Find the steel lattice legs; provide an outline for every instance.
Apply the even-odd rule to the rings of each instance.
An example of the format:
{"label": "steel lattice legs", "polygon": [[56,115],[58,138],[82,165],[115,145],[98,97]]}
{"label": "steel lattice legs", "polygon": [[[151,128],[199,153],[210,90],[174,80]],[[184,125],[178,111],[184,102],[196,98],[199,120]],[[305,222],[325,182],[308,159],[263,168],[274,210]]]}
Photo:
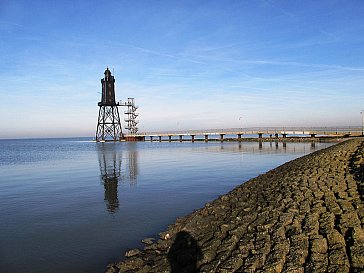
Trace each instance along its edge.
{"label": "steel lattice legs", "polygon": [[100,106],[96,134],[96,142],[103,141],[119,141],[123,138],[121,123],[118,108],[117,106]]}

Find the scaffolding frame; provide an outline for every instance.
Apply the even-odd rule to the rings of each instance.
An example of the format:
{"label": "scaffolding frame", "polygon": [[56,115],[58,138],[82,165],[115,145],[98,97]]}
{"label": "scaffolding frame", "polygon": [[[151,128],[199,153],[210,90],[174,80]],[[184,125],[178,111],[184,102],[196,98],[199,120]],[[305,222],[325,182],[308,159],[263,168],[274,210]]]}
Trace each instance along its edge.
{"label": "scaffolding frame", "polygon": [[137,125],[139,122],[137,119],[137,118],[139,114],[136,112],[138,108],[139,107],[135,105],[135,99],[133,98],[129,98],[128,97],[127,102],[122,103],[121,101],[120,105],[122,106],[126,106],[127,108],[127,110],[123,112],[128,116],[124,120],[127,124],[124,128],[129,131],[129,134],[132,135],[136,134],[138,132],[138,128]]}

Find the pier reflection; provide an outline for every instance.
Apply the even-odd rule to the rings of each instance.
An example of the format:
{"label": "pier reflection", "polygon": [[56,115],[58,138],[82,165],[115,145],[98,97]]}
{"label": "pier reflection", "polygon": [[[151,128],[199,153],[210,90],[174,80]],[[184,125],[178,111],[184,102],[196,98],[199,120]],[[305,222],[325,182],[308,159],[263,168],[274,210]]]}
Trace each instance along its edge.
{"label": "pier reflection", "polygon": [[138,163],[137,151],[135,150],[134,143],[126,143],[123,147],[121,143],[109,142],[111,143],[98,143],[97,148],[100,172],[100,177],[101,181],[104,186],[104,199],[106,203],[107,211],[110,213],[115,213],[119,208],[118,187],[120,183],[127,183],[131,185],[137,185]]}
{"label": "pier reflection", "polygon": [[233,142],[227,142],[216,146],[210,145],[205,151],[211,152],[215,152],[217,150],[227,152],[237,152],[254,153],[256,152],[268,154],[271,153],[278,153],[280,152],[296,154],[297,153],[301,153],[306,154],[320,149],[328,145],[332,145],[331,143],[317,142],[299,142],[279,141],[275,140],[271,141],[261,141],[257,140],[256,142],[236,142],[237,144]]}

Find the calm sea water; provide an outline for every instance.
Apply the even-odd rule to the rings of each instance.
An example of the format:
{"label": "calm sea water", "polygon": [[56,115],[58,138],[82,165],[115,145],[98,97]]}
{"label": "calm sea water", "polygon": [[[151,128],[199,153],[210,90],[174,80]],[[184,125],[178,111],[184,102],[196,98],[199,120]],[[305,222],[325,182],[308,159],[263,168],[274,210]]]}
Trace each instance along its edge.
{"label": "calm sea water", "polygon": [[95,143],[86,138],[72,139],[0,140],[0,272],[64,272],[103,272],[108,263],[122,259],[124,251],[131,248],[141,247],[140,240],[146,237],[155,237],[179,216],[189,213],[222,194],[226,193],[243,182],[283,163],[332,144],[316,143],[314,147],[311,143],[257,143],[184,142]]}

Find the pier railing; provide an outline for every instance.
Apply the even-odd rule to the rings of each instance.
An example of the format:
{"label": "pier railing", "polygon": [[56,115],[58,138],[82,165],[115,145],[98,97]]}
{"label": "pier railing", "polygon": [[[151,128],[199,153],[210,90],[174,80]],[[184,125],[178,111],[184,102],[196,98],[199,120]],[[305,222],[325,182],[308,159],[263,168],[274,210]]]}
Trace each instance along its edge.
{"label": "pier railing", "polygon": [[214,135],[246,135],[250,134],[254,135],[258,134],[267,135],[277,135],[275,134],[284,135],[361,135],[363,132],[363,128],[360,126],[349,126],[345,127],[260,127],[238,128],[212,129],[197,129],[187,130],[165,131],[159,131],[141,132],[134,135],[135,136],[157,136],[155,137],[164,136],[191,136]]}

